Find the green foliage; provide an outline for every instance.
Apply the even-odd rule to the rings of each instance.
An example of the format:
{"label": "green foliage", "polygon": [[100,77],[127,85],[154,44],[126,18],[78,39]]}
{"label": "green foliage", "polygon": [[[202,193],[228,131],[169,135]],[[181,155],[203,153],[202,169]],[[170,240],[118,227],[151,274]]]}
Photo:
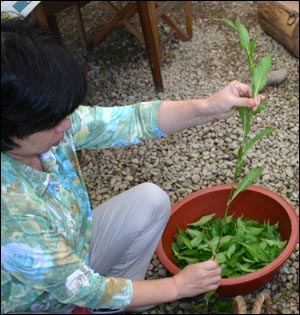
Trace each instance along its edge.
{"label": "green foliage", "polygon": [[[251,168],[248,173],[242,178],[238,185],[238,179],[242,171],[245,164],[245,158],[247,154],[259,140],[269,135],[277,129],[273,128],[266,128],[253,137],[249,139],[249,135],[251,127],[251,119],[262,111],[267,105],[267,101],[262,101],[254,113],[250,108],[242,107],[237,107],[243,128],[243,135],[242,142],[239,148],[238,153],[236,166],[235,168],[231,191],[227,202],[221,229],[219,243],[213,256],[215,258],[219,248],[229,207],[233,200],[237,197],[239,193],[245,190],[259,179],[263,171],[262,167]],[[254,51],[256,46],[257,38],[256,36],[252,41],[245,26],[241,23],[239,18],[237,18],[235,23],[225,18],[221,20],[236,31],[237,31],[241,47],[246,55],[249,69],[251,74],[252,82],[252,97],[256,97],[261,90],[265,85],[267,81],[267,76],[271,66],[272,56],[273,55],[269,54],[260,60],[257,65],[255,65],[254,58]]]}
{"label": "green foliage", "polygon": [[271,262],[280,254],[287,241],[281,241],[281,236],[278,230],[278,224],[260,223],[258,221],[240,217],[234,219],[232,215],[226,217],[223,236],[219,238],[223,218],[212,219],[215,215],[214,213],[202,217],[199,221],[188,225],[186,230],[180,229],[180,233],[175,236],[176,242],[173,242],[172,247],[174,254],[174,259],[180,268],[184,268],[188,264],[206,261],[215,253],[217,244],[219,243],[219,250],[215,257],[219,264],[222,270],[222,277],[227,278],[239,276],[253,272]]}

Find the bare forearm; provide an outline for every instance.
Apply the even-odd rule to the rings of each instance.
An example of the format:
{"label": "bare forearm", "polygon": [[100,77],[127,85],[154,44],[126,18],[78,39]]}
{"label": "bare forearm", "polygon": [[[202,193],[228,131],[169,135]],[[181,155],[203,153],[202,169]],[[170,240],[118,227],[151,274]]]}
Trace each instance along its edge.
{"label": "bare forearm", "polygon": [[128,308],[130,308],[163,303],[194,296],[204,293],[211,290],[216,290],[221,279],[221,270],[216,261],[210,260],[209,261],[192,264],[187,266],[174,276],[168,278],[153,280],[133,280],[133,287],[134,291],[132,301]]}
{"label": "bare forearm", "polygon": [[176,285],[173,276],[168,278],[151,280],[133,280],[134,293],[132,300],[128,307],[133,308],[147,305],[158,304],[176,300],[178,298]]}
{"label": "bare forearm", "polygon": [[171,101],[163,101],[160,107],[159,114],[159,129],[168,134],[172,134],[183,130],[189,128],[206,123],[213,120],[214,118],[207,110],[206,99],[201,99],[199,100],[193,100]]}

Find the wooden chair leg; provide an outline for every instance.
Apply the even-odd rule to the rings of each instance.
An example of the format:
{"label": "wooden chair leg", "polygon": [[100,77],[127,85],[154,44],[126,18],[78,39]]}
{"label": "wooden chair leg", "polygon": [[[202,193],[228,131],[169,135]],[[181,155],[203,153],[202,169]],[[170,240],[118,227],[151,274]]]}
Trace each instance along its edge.
{"label": "wooden chair leg", "polygon": [[158,33],[156,17],[155,10],[155,1],[137,1],[137,5],[141,24],[143,31],[146,49],[148,53],[152,74],[156,90],[161,93],[164,89],[163,86],[163,82],[161,72],[161,55],[159,38]]}
{"label": "wooden chair leg", "polygon": [[79,5],[75,5],[75,17],[77,21],[78,25],[80,38],[82,45],[87,52],[89,48],[87,42],[86,34],[82,18],[81,10]]}
{"label": "wooden chair leg", "polygon": [[193,24],[192,17],[192,2],[190,1],[184,1],[184,7],[186,22],[186,30],[188,38],[188,39],[192,38],[192,22]]}

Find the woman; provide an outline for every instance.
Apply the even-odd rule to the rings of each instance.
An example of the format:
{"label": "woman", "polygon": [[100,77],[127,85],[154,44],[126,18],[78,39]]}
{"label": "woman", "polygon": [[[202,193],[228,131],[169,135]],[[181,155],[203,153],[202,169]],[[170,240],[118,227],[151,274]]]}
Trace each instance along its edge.
{"label": "woman", "polygon": [[168,278],[153,280],[144,280],[147,268],[170,215],[170,202],[166,193],[153,183],[146,183],[133,187],[92,210],[76,153],[77,150],[130,145],[175,133],[188,128],[229,117],[235,112],[234,106],[243,106],[256,110],[263,97],[251,98],[251,88],[247,85],[234,81],[218,92],[205,99],[177,101],[158,101],[144,102],[128,106],[104,107],[81,106],[86,93],[86,80],[82,70],[75,60],[45,30],[19,19],[14,19],[1,24],[1,123],[1,149],[2,175],[1,220],[2,290],[1,313],[16,312],[27,312],[70,313],[76,305],[109,313],[123,310],[134,311],[145,311],[142,307],[198,295],[217,288],[221,279],[221,271],[217,262],[212,260],[187,266],[178,274]]}

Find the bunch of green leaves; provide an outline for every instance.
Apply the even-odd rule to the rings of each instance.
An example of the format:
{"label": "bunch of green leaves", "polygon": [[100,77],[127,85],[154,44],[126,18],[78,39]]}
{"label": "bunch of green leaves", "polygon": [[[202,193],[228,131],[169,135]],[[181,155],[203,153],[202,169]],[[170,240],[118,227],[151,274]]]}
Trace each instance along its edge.
{"label": "bunch of green leaves", "polygon": [[[243,275],[258,270],[274,260],[281,252],[287,241],[281,241],[281,236],[278,230],[278,224],[261,223],[257,221],[242,217],[235,219],[231,215],[226,218],[223,237],[221,239],[219,250],[215,258],[219,263],[222,273],[222,278],[229,278]],[[214,219],[215,214],[213,213],[202,217],[202,218],[196,222],[189,224],[186,230],[178,228],[178,233],[175,237],[176,241],[172,243],[172,248],[174,255],[174,259],[179,267],[183,268],[188,264],[206,261],[211,258],[213,254],[220,237],[219,237],[222,225],[222,218]]]}

